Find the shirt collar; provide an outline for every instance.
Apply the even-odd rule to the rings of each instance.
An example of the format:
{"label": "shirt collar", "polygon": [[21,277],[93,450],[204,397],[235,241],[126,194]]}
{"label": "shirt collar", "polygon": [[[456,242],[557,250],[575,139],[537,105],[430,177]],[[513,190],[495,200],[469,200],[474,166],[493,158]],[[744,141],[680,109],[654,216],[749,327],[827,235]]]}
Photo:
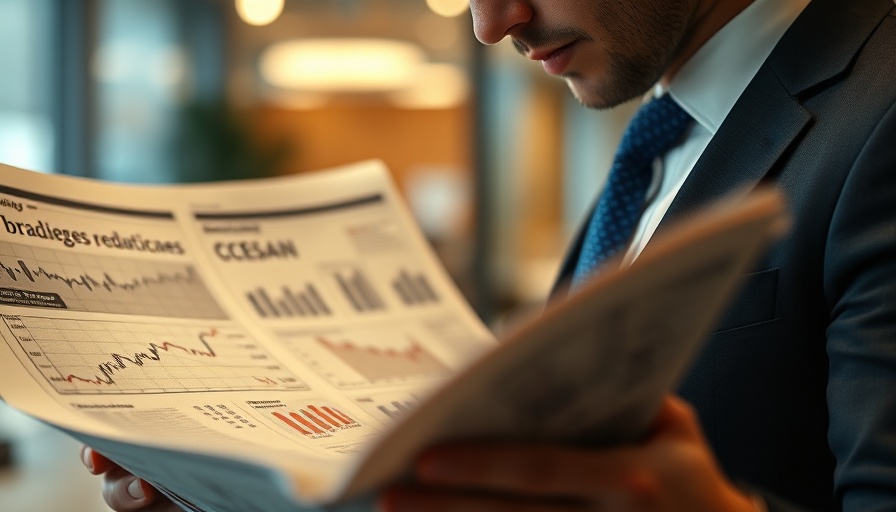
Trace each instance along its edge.
{"label": "shirt collar", "polygon": [[668,86],[668,92],[696,121],[714,135],[736,102],[784,33],[807,5],[810,0],[756,0],[729,22],[697,51],[684,65]]}

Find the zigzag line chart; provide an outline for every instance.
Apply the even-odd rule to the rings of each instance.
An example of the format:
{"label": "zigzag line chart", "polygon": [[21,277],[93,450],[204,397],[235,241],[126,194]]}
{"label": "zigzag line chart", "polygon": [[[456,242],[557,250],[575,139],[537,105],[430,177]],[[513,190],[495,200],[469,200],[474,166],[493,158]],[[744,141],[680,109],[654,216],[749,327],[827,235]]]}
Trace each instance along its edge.
{"label": "zigzag line chart", "polygon": [[15,340],[6,339],[10,345],[16,343],[31,361],[39,374],[60,394],[117,394],[213,391],[285,390],[305,390],[309,387],[240,329],[229,327],[58,319],[38,316],[2,315],[3,322]]}
{"label": "zigzag line chart", "polygon": [[227,316],[194,268],[189,264],[152,260],[133,259],[110,256],[96,256],[37,248],[24,245],[0,242],[0,304],[105,313],[190,318],[225,319]]}

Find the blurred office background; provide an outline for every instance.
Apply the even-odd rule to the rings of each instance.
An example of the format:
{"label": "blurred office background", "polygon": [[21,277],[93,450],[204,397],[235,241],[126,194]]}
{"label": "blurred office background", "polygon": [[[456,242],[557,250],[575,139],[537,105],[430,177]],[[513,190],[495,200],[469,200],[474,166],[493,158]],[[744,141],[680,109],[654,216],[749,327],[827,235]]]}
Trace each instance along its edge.
{"label": "blurred office background", "polygon": [[[571,96],[562,81],[546,76],[540,65],[519,57],[507,42],[485,48],[473,39],[467,0],[0,0],[0,162],[37,171],[129,182],[169,182],[235,179],[306,172],[369,158],[384,160],[446,267],[484,320],[494,326],[538,307],[544,301],[566,243],[599,188],[632,106],[604,112],[585,111]],[[77,444],[12,411],[0,408],[0,443],[12,441],[13,466],[0,470],[0,510],[90,512],[104,510],[96,479],[86,474],[77,460]]]}

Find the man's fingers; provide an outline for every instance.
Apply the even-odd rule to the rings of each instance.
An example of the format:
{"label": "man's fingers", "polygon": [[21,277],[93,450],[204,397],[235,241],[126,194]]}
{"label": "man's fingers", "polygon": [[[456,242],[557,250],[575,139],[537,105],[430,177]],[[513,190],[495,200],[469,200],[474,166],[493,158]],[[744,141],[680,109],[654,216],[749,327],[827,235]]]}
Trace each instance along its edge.
{"label": "man's fingers", "polygon": [[117,465],[88,446],[81,446],[81,459],[86,468],[94,475],[100,475],[118,467]]}
{"label": "man's fingers", "polygon": [[119,512],[141,511],[148,512],[165,511],[170,510],[174,511],[181,510],[162,497],[155,488],[120,467],[116,467],[105,474],[103,485],[103,497],[110,508]]}
{"label": "man's fingers", "polygon": [[146,488],[151,486],[146,485],[138,478],[121,468],[115,468],[106,473],[103,484],[103,496],[108,505],[113,509],[121,512],[146,509],[155,498],[155,492]]}
{"label": "man's fingers", "polygon": [[584,512],[592,509],[588,503],[558,500],[534,499],[517,496],[490,495],[433,489],[396,487],[386,490],[380,497],[377,508],[380,512]]}
{"label": "man's fingers", "polygon": [[183,512],[181,508],[170,501],[152,486],[145,481],[136,477],[122,469],[117,468],[106,475],[103,486],[103,496],[109,507],[117,512],[130,512],[134,511],[147,512]]}
{"label": "man's fingers", "polygon": [[81,446],[81,460],[91,473],[103,476],[103,497],[109,507],[118,512],[129,512],[133,511],[148,512],[182,512],[182,509],[170,501],[149,484],[133,475],[88,446]]}
{"label": "man's fingers", "polygon": [[675,395],[667,394],[664,398],[656,418],[651,428],[651,436],[679,436],[691,438],[701,437],[699,424],[699,420],[692,406],[688,403]]}
{"label": "man's fingers", "polygon": [[591,496],[605,492],[635,494],[649,492],[656,484],[643,469],[640,452],[634,449],[622,448],[597,451],[585,451],[552,446],[543,446],[478,444],[474,443],[439,447],[426,452],[417,465],[417,476],[421,482],[434,486],[449,486],[519,494],[527,496]]}

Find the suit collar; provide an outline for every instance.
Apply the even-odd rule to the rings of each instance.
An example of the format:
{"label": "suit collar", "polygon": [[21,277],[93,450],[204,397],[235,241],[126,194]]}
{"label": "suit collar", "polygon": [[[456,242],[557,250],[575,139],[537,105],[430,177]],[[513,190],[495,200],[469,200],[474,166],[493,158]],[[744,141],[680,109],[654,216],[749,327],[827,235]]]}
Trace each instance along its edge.
{"label": "suit collar", "polygon": [[765,66],[755,76],[697,162],[667,211],[657,231],[662,229],[672,222],[736,191],[747,191],[759,183],[811,123],[812,117],[789,93],[769,67]]}
{"label": "suit collar", "polygon": [[737,101],[769,56],[784,34],[808,4],[810,0],[756,0],[732,19],[695,52],[675,75],[665,90],[659,84],[654,94],[658,96],[667,91],[686,112],[710,135],[715,135]]}
{"label": "suit collar", "polygon": [[[801,105],[801,100],[848,70],[851,63],[871,33],[894,7],[894,0],[813,0],[788,30],[737,102],[697,163],[660,224],[660,229],[719,198],[738,190],[747,190],[759,183],[801,137],[812,123],[814,117]],[[573,241],[562,266],[551,296],[561,297],[581,244],[581,229]]]}
{"label": "suit collar", "polygon": [[772,53],[770,64],[786,89],[794,96],[800,96],[814,87],[848,71],[854,58],[869,37],[894,6],[894,0],[813,0],[792,28],[782,39],[779,46],[789,50]]}
{"label": "suit collar", "polygon": [[799,140],[813,121],[813,117],[802,105],[802,100],[849,70],[850,63],[879,23],[894,7],[893,0],[813,0],[795,21],[739,99],[697,163],[663,219],[661,228],[717,199],[739,190],[748,190],[754,187],[779,163],[789,148]]}

